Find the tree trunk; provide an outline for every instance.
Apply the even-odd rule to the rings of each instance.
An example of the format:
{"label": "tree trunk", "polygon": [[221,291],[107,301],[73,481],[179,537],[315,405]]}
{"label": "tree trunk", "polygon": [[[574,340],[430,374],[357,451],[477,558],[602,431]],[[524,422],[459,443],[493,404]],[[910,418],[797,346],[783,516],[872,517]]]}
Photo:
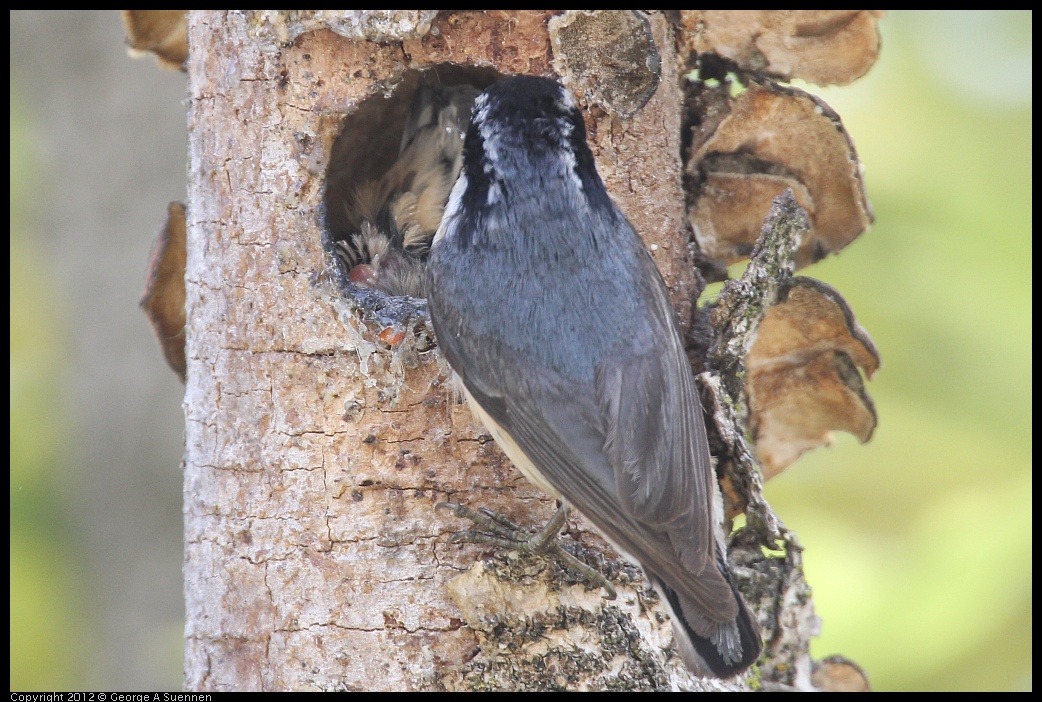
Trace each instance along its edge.
{"label": "tree trunk", "polygon": [[[663,689],[699,686],[670,651],[671,631],[638,571],[617,562],[607,545],[578,518],[572,518],[568,538],[611,556],[600,565],[615,576],[620,596],[613,602],[534,559],[505,557],[486,547],[449,541],[466,524],[434,508],[442,500],[490,508],[529,528],[543,525],[555,503],[524,480],[446,386],[447,372],[435,349],[380,342],[379,327],[360,318],[341,298],[324,244],[336,205],[329,166],[340,130],[363,105],[379,114],[388,91],[409,84],[418,69],[494,71],[558,77],[568,71],[566,45],[551,41],[550,14],[528,11],[441,13],[434,18],[405,12],[378,27],[321,29],[331,20],[288,14],[192,11],[189,21],[189,149],[185,502],[186,686],[193,690],[353,689],[358,690],[483,689]],[[661,58],[661,76],[649,101],[626,119],[599,105],[576,73],[568,84],[586,108],[591,144],[609,191],[648,243],[687,321],[695,278],[688,257],[679,143],[681,104],[672,27],[662,14],[638,15]],[[377,134],[379,118],[356,127]]]}

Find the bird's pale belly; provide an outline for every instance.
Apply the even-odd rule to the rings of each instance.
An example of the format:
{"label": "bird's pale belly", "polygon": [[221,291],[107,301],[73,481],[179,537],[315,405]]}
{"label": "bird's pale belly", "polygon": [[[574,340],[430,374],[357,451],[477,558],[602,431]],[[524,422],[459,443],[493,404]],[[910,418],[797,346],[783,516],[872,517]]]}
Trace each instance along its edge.
{"label": "bird's pale belly", "polygon": [[561,499],[559,492],[545,479],[541,473],[509,435],[494,421],[464,387],[464,392],[469,406],[474,416],[480,420],[504,452],[529,481],[550,495]]}

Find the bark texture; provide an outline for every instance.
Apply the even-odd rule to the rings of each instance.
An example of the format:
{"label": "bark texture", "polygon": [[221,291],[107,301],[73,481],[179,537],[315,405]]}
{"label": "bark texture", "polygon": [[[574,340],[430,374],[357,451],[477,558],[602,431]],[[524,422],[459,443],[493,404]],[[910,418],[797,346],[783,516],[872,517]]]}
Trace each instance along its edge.
{"label": "bark texture", "polygon": [[[599,564],[615,577],[620,599],[612,603],[538,561],[500,557],[479,561],[490,550],[448,541],[464,524],[433,509],[445,499],[492,509],[528,526],[542,524],[553,512],[553,501],[528,484],[446,387],[446,370],[437,353],[406,341],[390,346],[340,298],[324,243],[327,166],[345,118],[409,81],[413,71],[450,64],[556,77],[547,13],[523,11],[441,13],[434,19],[381,28],[380,43],[312,27],[303,32],[277,13],[190,12],[188,116],[190,143],[187,261],[187,351],[185,497],[186,686],[193,690],[353,689],[366,690],[576,688],[665,689],[696,685],[669,650],[670,628],[636,570],[612,560]],[[590,142],[608,189],[649,244],[686,321],[695,279],[688,258],[680,157],[680,97],[671,25],[662,15],[648,15],[647,29],[661,55],[661,81],[648,103],[628,120],[595,105],[587,111]],[[570,532],[582,545],[612,553],[583,523],[573,518]]]}

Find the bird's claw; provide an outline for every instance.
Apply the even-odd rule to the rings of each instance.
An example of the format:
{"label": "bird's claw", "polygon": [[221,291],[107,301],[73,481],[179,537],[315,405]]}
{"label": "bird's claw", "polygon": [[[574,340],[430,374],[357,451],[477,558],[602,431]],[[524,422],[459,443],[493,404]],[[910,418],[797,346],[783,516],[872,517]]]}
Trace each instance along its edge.
{"label": "bird's claw", "polygon": [[435,510],[449,510],[456,516],[473,522],[480,529],[459,532],[450,537],[453,543],[465,542],[486,544],[527,553],[543,555],[557,560],[562,566],[583,576],[592,587],[602,588],[608,593],[607,598],[613,600],[617,596],[614,588],[601,573],[566,551],[556,537],[567,516],[567,508],[563,505],[540,532],[533,533],[519,527],[504,517],[484,508],[478,512],[458,503],[443,502],[436,505]]}

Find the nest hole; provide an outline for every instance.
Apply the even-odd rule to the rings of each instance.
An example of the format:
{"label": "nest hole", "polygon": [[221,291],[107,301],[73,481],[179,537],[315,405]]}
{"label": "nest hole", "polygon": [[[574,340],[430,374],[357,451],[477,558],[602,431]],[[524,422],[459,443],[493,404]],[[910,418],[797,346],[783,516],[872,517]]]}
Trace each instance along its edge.
{"label": "nest hole", "polygon": [[[359,234],[358,217],[351,214],[362,189],[385,178],[399,159],[403,137],[417,93],[423,86],[473,86],[479,92],[502,76],[492,69],[451,64],[442,64],[431,68],[407,71],[394,89],[388,93],[378,93],[360,103],[354,112],[344,116],[340,132],[333,144],[327,174],[327,185],[325,195],[325,227],[324,246],[334,262],[341,289],[354,297],[361,285],[357,285],[342,257],[336,255],[343,242],[349,243]],[[371,253],[362,250],[356,263],[370,263]]]}

